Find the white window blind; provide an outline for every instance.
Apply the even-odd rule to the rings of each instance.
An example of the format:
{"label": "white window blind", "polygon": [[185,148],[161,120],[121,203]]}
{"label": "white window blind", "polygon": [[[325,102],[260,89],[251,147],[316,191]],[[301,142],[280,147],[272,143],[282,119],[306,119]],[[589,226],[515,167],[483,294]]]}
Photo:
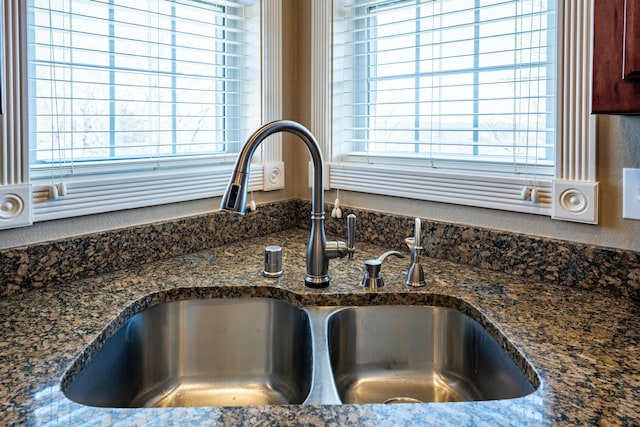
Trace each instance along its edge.
{"label": "white window blind", "polygon": [[[252,121],[248,113],[256,113],[251,102],[251,83],[247,74],[248,57],[252,54],[244,22],[244,7],[239,3],[194,1],[48,0],[31,0],[30,5],[29,75],[31,94],[29,106],[32,137],[32,165],[36,168],[53,164],[68,166],[69,174],[77,171],[70,166],[87,162],[150,159],[236,152]],[[149,167],[158,167],[154,161]]]}
{"label": "white window blind", "polygon": [[[551,181],[555,173],[556,133],[557,17],[556,0],[342,0],[334,2],[333,23],[333,129],[331,185],[338,188],[538,213],[547,212],[550,205]],[[532,204],[530,189],[536,189]]]}

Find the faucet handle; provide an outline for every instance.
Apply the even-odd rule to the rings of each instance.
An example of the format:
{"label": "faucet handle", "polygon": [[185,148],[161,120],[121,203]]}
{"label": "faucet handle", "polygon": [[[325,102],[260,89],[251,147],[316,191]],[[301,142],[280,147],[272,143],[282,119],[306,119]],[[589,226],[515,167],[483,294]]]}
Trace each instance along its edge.
{"label": "faucet handle", "polygon": [[350,214],[346,217],[347,225],[348,243],[341,241],[327,241],[325,253],[329,259],[338,258],[342,258],[348,255],[349,259],[353,259],[353,255],[355,251],[355,233],[356,215]]}
{"label": "faucet handle", "polygon": [[408,240],[407,243],[410,247],[411,251],[411,264],[407,273],[407,277],[405,283],[406,285],[414,287],[421,287],[426,285],[424,274],[420,259],[422,250],[421,227],[421,222],[419,218],[415,218],[414,233],[412,247]]}
{"label": "faucet handle", "polygon": [[348,258],[352,260],[355,250],[356,218],[356,214],[349,214],[346,219],[347,219],[347,236],[348,240],[347,242]]}
{"label": "faucet handle", "polygon": [[414,227],[414,238],[413,240],[414,246],[413,248],[419,256],[422,247],[421,226],[421,222],[420,218],[415,218]]}

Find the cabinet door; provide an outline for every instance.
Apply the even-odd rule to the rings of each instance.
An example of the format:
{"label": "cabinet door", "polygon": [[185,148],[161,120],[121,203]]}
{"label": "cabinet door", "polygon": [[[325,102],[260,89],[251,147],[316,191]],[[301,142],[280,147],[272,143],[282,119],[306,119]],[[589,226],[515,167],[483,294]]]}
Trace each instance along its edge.
{"label": "cabinet door", "polygon": [[638,79],[640,84],[640,0],[625,0],[625,19],[624,42],[623,67],[623,78],[628,79]]}
{"label": "cabinet door", "polygon": [[629,114],[640,114],[640,0],[594,0],[594,36],[592,113]]}

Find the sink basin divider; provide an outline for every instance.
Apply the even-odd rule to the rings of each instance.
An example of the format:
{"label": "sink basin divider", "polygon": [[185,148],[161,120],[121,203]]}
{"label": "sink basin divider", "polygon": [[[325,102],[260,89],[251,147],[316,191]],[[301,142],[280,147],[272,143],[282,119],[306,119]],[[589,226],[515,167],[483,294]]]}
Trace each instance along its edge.
{"label": "sink basin divider", "polygon": [[329,315],[339,309],[339,307],[310,307],[305,309],[308,314],[310,319],[314,358],[312,372],[312,380],[310,393],[304,403],[307,404],[340,404],[342,403],[334,383],[330,360],[327,336],[328,320]]}

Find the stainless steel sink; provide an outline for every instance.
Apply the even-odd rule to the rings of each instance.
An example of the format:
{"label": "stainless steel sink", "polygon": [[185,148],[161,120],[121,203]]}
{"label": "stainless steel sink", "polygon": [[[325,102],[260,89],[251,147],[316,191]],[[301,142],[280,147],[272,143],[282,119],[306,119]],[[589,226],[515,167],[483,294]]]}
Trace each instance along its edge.
{"label": "stainless steel sink", "polygon": [[534,392],[532,384],[507,354],[479,323],[461,312],[446,308],[423,306],[364,306],[344,309],[333,313],[328,320],[328,343],[332,373],[340,399],[344,403],[403,403],[472,401],[517,398]]}
{"label": "stainless steel sink", "polygon": [[312,347],[309,317],[304,310],[284,302],[271,299],[213,299],[171,302],[155,306],[132,317],[108,340],[76,377],[63,387],[64,393],[73,401],[90,406],[109,407],[228,406],[302,403],[310,392],[312,369]]}
{"label": "stainless steel sink", "polygon": [[[73,401],[89,406],[108,407],[240,406],[247,405],[442,402],[515,398],[533,392],[536,378],[528,378],[496,341],[472,318],[456,310],[427,306],[299,307],[274,299],[230,298],[226,299],[196,300],[164,303],[140,312],[128,320],[93,354],[79,357],[62,378],[62,391]],[[533,368],[526,371],[535,377]],[[521,367],[525,359],[519,358]]]}

